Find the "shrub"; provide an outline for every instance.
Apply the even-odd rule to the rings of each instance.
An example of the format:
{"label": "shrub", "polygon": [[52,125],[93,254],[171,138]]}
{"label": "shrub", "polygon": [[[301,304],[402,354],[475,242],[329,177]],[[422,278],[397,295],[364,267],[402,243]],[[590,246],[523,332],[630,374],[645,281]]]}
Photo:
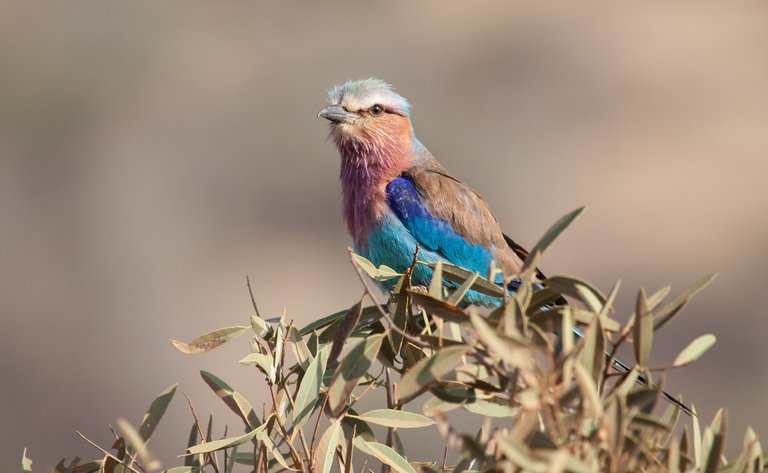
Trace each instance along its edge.
{"label": "shrub", "polygon": [[[557,222],[535,246],[521,274],[520,289],[511,296],[494,283],[453,265],[433,263],[434,279],[429,288],[411,286],[410,270],[402,275],[384,266],[377,268],[362,257],[349,253],[364,289],[362,300],[351,307],[298,328],[284,318],[264,320],[256,312],[249,325],[223,328],[184,343],[172,340],[174,346],[185,354],[202,354],[249,332],[251,352],[239,362],[262,372],[272,405],[260,418],[247,399],[214,374],[201,372],[204,381],[244,423],[244,434],[213,440],[211,422],[204,430],[195,413],[183,466],[164,470],[173,473],[210,471],[228,473],[237,468],[255,471],[357,472],[379,463],[396,472],[523,471],[541,472],[656,471],[760,471],[765,465],[761,447],[752,429],[747,430],[740,453],[728,462],[723,455],[727,417],[721,409],[709,425],[702,426],[695,410],[664,392],[664,373],[697,360],[716,341],[713,335],[698,336],[667,366],[651,367],[647,364],[655,332],[663,328],[713,277],[704,278],[671,299],[668,286],[648,296],[642,289],[638,293],[635,313],[623,324],[613,318],[612,306],[619,284],[606,295],[584,279],[562,276],[549,277],[543,287],[532,282],[537,260],[559,233],[579,214],[577,210]],[[123,435],[97,460],[84,464],[60,462],[56,472],[153,472],[160,468],[146,445],[176,391],[175,384],[155,398],[138,429],[121,419],[117,422]],[[399,431],[414,428],[436,429],[445,441],[446,455],[429,463],[409,461]],[[499,298],[500,308],[485,311],[460,303],[470,289]],[[397,279],[388,304],[379,304],[371,288],[371,280],[383,281]],[[467,431],[450,419],[454,410],[463,410],[483,424],[478,431]],[[625,343],[633,345],[636,367],[626,370],[614,357]],[[374,399],[378,408],[360,412],[362,398]],[[31,471],[25,451],[22,469]],[[414,256],[413,267],[426,264]],[[556,305],[564,295],[571,303]]]}

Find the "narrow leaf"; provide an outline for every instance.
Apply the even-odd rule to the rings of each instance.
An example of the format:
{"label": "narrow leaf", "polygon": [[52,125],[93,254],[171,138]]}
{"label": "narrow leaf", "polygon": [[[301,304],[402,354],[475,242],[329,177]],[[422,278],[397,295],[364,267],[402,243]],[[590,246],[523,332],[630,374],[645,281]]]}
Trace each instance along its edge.
{"label": "narrow leaf", "polygon": [[337,419],[329,426],[322,436],[318,445],[315,459],[318,462],[316,471],[322,473],[329,473],[333,465],[335,454],[339,439],[340,431],[341,433],[340,421]]}
{"label": "narrow leaf", "polygon": [[397,272],[393,269],[385,265],[382,265],[377,268],[368,260],[362,256],[352,253],[352,259],[354,264],[355,264],[373,279],[380,282],[390,280],[402,276],[402,274]]}
{"label": "narrow leaf", "polygon": [[532,249],[529,256],[526,260],[521,272],[525,272],[529,269],[531,264],[536,256],[544,253],[554,240],[580,215],[585,208],[584,206],[569,213],[562,217],[550,227]]}
{"label": "narrow leaf", "polygon": [[23,451],[22,458],[22,472],[25,473],[31,473],[32,460],[27,457],[27,448],[25,447]]}
{"label": "narrow leaf", "polygon": [[300,428],[308,420],[315,409],[320,392],[322,381],[326,368],[330,346],[326,345],[313,360],[308,367],[302,379],[296,394],[295,403],[295,407],[293,413],[294,429]]}
{"label": "narrow leaf", "polygon": [[146,441],[148,441],[164,414],[175,393],[178,383],[176,383],[169,387],[158,395],[153,401],[144,416],[142,420],[138,431],[141,437]]}
{"label": "narrow leaf", "polygon": [[348,415],[350,417],[355,417],[374,424],[395,428],[416,428],[429,426],[435,423],[432,419],[419,414],[405,411],[390,409],[375,409],[359,415],[354,416]]}
{"label": "narrow leaf", "polygon": [[207,442],[187,448],[187,451],[189,455],[208,453],[240,445],[251,440],[256,437],[266,424],[262,424],[261,426],[239,437],[231,437]]}
{"label": "narrow leaf", "polygon": [[401,403],[406,402],[420,393],[427,388],[429,384],[443,376],[457,367],[461,363],[462,357],[472,348],[467,345],[452,345],[435,352],[433,356],[422,359],[407,371],[403,375],[395,390],[397,399]]}
{"label": "narrow leaf", "polygon": [[712,282],[718,274],[710,274],[695,283],[681,293],[674,297],[671,301],[661,308],[656,311],[654,329],[657,330],[672,320],[687,303],[699,292]]}
{"label": "narrow leaf", "polygon": [[171,344],[177,349],[183,353],[191,355],[202,353],[212,350],[233,339],[241,335],[251,327],[247,326],[234,326],[224,328],[207,333],[195,338],[190,342],[186,343],[173,339],[170,340]]}
{"label": "narrow leaf", "polygon": [[349,397],[361,378],[368,370],[379,352],[385,333],[369,336],[353,347],[336,369],[328,391],[329,398],[328,403],[334,416],[339,415],[347,405]]}
{"label": "narrow leaf", "polygon": [[200,374],[203,379],[209,386],[224,402],[233,412],[241,418],[244,423],[247,431],[253,429],[259,426],[260,422],[254,410],[246,398],[236,391],[225,382],[216,376],[209,372],[201,370]]}
{"label": "narrow leaf", "polygon": [[692,341],[677,357],[673,363],[673,367],[680,367],[692,363],[702,356],[716,341],[716,337],[710,333],[699,337]]}
{"label": "narrow leaf", "polygon": [[366,445],[377,459],[383,463],[389,466],[396,471],[402,473],[416,473],[416,471],[410,463],[393,449],[383,444],[375,442],[367,442]]}
{"label": "narrow leaf", "polygon": [[[437,263],[429,263],[426,265],[434,270],[439,263],[442,268],[442,278],[455,283],[462,284],[475,273],[455,265],[439,262]],[[473,283],[470,289],[483,294],[499,298],[503,298],[505,294],[505,290],[500,286],[482,277],[478,277]]]}
{"label": "narrow leaf", "polygon": [[653,336],[653,316],[649,309],[646,296],[644,289],[641,289],[638,294],[636,305],[636,317],[634,327],[634,349],[637,362],[640,367],[648,367],[647,362],[651,351]]}

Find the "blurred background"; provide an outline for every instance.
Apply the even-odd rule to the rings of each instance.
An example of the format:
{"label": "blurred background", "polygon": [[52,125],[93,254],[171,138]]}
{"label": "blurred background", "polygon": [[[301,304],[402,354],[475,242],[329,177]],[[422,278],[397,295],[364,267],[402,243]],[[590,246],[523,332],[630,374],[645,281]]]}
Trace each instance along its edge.
{"label": "blurred background", "polygon": [[[95,0],[54,3],[7,1],[0,5],[0,442],[0,471],[16,471],[25,445],[37,471],[46,471],[63,456],[97,457],[99,453],[74,435],[75,428],[100,444],[111,444],[108,426],[122,415],[137,425],[151,398],[177,380],[203,417],[215,410],[221,427],[240,423],[198,377],[198,369],[212,370],[258,405],[265,399],[260,375],[235,363],[249,350],[244,339],[209,354],[187,358],[171,348],[168,338],[188,339],[217,327],[246,324],[252,311],[244,279],[249,274],[263,315],[276,316],[284,309],[300,324],[350,306],[362,292],[345,256],[349,240],[341,221],[337,153],[327,138],[328,124],[315,118],[328,87],[343,80],[373,76],[389,81],[412,102],[416,134],[445,165],[487,198],[506,232],[528,247],[561,215],[584,204],[589,210],[555,245],[542,264],[548,273],[575,274],[595,281],[605,292],[621,277],[618,318],[625,321],[640,285],[651,291],[670,283],[675,291],[713,271],[720,277],[656,338],[655,364],[671,361],[690,340],[703,333],[715,333],[719,344],[698,363],[673,373],[668,389],[695,403],[707,423],[720,405],[730,406],[729,446],[739,445],[748,424],[768,443],[765,290],[768,262],[768,38],[767,3],[647,2],[640,4],[550,4],[426,1],[395,4],[295,2],[100,2]],[[182,396],[177,397],[151,443],[167,467],[183,449],[191,417]]]}

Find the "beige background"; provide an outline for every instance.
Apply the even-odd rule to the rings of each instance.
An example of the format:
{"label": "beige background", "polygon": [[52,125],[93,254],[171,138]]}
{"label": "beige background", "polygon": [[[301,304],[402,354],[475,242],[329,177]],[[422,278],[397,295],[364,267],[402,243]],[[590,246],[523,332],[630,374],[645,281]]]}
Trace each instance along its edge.
{"label": "beige background", "polygon": [[[223,423],[239,423],[198,378],[197,369],[213,370],[260,405],[263,400],[259,375],[234,363],[248,351],[244,340],[202,357],[184,357],[170,348],[168,337],[188,339],[211,328],[246,323],[251,310],[243,275],[250,274],[263,313],[276,316],[284,307],[300,324],[352,304],[361,292],[344,254],[349,241],[341,222],[337,154],[326,138],[328,125],[315,118],[327,88],[344,79],[374,76],[390,81],[412,102],[416,134],[444,164],[487,197],[505,230],[529,247],[557,217],[585,203],[589,210],[546,256],[542,266],[550,273],[579,274],[606,290],[621,277],[620,318],[626,317],[639,285],[652,290],[670,283],[678,290],[709,272],[721,275],[657,341],[656,363],[668,361],[695,336],[708,332],[718,335],[717,349],[669,379],[670,391],[685,392],[709,420],[719,405],[730,405],[730,445],[738,445],[749,423],[768,441],[765,287],[768,240],[768,35],[766,3],[652,2],[636,5],[570,3],[537,8],[525,3],[403,2],[399,4],[264,2],[122,2],[78,1],[43,4],[20,1],[0,5],[0,318],[0,471],[16,471],[25,444],[40,472],[64,455],[91,458],[97,453],[72,434],[77,428],[99,443],[109,443],[107,425],[123,415],[136,424],[153,395],[178,380],[204,416],[213,408]],[[166,465],[183,447],[190,417],[182,397],[178,397],[152,443]]]}

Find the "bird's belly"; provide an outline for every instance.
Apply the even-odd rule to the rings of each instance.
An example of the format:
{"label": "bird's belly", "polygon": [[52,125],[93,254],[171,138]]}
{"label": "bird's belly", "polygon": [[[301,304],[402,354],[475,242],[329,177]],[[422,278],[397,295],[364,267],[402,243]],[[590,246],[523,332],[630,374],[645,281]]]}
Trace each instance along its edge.
{"label": "bird's belly", "polygon": [[[414,237],[395,215],[387,210],[382,220],[373,226],[367,235],[367,248],[357,248],[356,251],[369,260],[376,266],[386,265],[398,272],[403,273],[411,266],[418,243]],[[412,273],[412,285],[429,286],[433,273],[432,269],[424,265],[416,265]],[[465,303],[474,303],[489,306],[498,306],[501,300],[497,298],[493,298],[470,290],[465,297]],[[441,261],[445,263],[453,263],[439,253],[420,246],[418,256],[419,261],[430,263]],[[397,280],[393,279],[382,284],[385,289],[390,290]],[[451,283],[444,281],[447,286],[456,286]]]}

